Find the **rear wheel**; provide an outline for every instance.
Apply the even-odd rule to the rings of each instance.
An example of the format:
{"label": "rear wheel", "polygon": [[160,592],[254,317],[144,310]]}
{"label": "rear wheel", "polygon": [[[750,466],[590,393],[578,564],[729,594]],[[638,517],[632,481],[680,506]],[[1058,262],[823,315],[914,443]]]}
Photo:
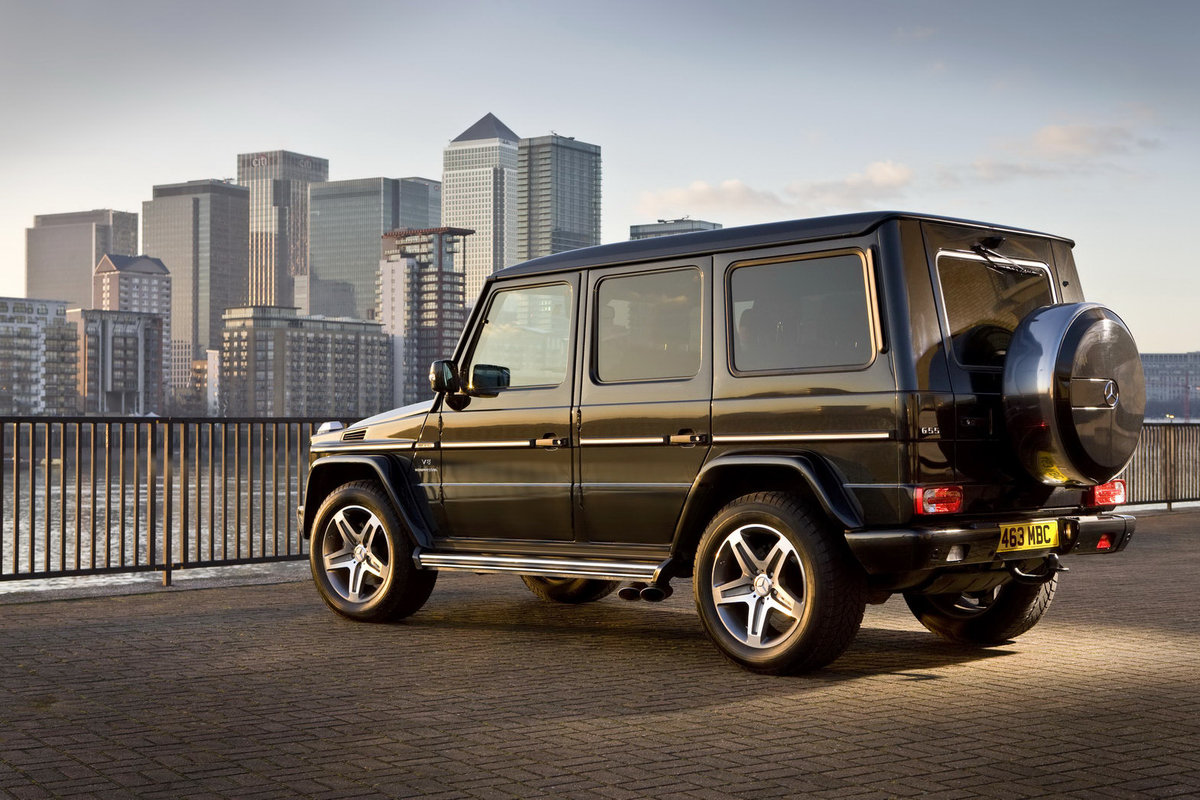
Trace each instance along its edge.
{"label": "rear wheel", "polygon": [[801,672],[825,666],[842,654],[856,636],[865,608],[865,576],[841,542],[818,529],[797,497],[775,492],[744,496],[724,507],[710,522],[698,546],[693,584],[698,613],[709,636],[726,657],[752,671],[773,674]]}
{"label": "rear wheel", "polygon": [[610,594],[618,588],[620,582],[597,579],[558,577],[522,576],[522,580],[534,595],[543,600],[569,604],[578,604],[598,600]]}
{"label": "rear wheel", "polygon": [[355,620],[377,622],[403,618],[419,610],[431,594],[437,576],[437,572],[419,569],[413,562],[412,547],[398,516],[380,487],[372,481],[358,481],[341,485],[322,501],[314,519],[310,543],[310,566],[316,586],[324,602],[341,615]]}
{"label": "rear wheel", "polygon": [[926,628],[944,638],[958,643],[984,645],[1002,644],[1026,632],[1034,626],[1048,610],[1056,590],[1057,576],[1045,584],[1031,585],[1014,582],[982,591],[940,595],[905,594],[905,600],[913,614]]}

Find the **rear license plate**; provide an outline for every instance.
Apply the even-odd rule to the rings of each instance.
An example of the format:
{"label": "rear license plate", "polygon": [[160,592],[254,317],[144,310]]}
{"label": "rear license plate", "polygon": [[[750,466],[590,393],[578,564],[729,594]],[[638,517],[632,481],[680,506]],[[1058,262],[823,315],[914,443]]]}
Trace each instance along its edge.
{"label": "rear license plate", "polygon": [[1000,524],[1000,541],[996,553],[1005,553],[1057,547],[1059,542],[1059,526],[1057,520],[1034,520],[1016,524]]}

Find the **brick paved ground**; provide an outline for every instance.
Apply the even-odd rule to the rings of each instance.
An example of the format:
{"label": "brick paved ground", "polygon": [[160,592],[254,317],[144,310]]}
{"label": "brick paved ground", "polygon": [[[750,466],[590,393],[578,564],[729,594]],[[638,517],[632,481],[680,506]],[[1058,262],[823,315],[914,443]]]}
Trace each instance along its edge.
{"label": "brick paved ground", "polygon": [[1047,619],[1015,644],[978,652],[943,644],[918,626],[898,599],[868,610],[862,632],[846,656],[819,674],[781,679],[751,675],[726,663],[702,636],[686,584],[664,605],[628,604],[614,598],[580,608],[537,602],[514,577],[444,576],[427,607],[407,623],[387,626],[351,625],[327,611],[307,582],[14,605],[0,607],[0,797],[478,797],[725,798],[1200,797],[1200,511],[1142,517],[1139,534],[1123,558],[1076,560]]}

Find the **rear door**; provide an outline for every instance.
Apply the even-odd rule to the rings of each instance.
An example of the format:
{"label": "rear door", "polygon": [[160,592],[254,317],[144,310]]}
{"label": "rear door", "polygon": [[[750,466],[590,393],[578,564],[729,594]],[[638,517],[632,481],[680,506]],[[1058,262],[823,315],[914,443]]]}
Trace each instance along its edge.
{"label": "rear door", "polygon": [[669,545],[687,493],[709,450],[712,376],[711,258],[706,257],[644,265],[591,271],[588,278],[588,315],[581,373],[578,538],[589,541]]}

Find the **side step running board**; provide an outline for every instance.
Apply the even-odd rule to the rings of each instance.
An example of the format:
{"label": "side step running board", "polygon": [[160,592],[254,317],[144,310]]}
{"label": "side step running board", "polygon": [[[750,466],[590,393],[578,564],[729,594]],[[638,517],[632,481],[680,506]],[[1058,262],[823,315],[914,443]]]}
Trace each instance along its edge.
{"label": "side step running board", "polygon": [[462,571],[478,573],[513,573],[529,575],[556,576],[635,581],[650,583],[656,582],[671,560],[652,563],[524,556],[507,556],[429,552],[418,549],[413,556],[416,565],[421,568],[449,571]]}

